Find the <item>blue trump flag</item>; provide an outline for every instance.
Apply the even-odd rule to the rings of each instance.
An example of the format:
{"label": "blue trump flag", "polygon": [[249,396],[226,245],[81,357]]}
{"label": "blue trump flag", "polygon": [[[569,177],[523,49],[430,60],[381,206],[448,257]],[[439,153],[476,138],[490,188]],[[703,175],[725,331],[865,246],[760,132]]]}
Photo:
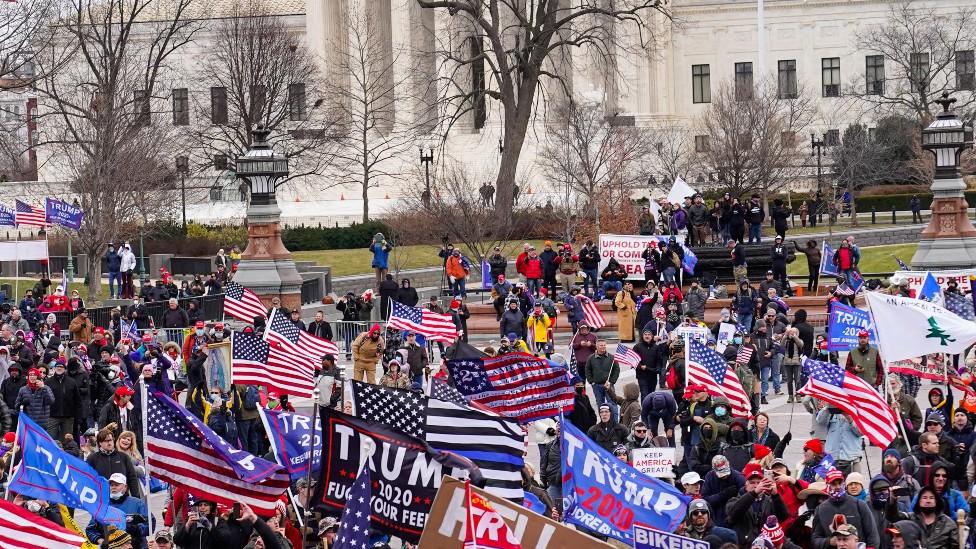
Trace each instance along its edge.
{"label": "blue trump flag", "polygon": [[870,317],[868,312],[854,307],[850,307],[838,302],[830,302],[828,344],[828,351],[846,351],[858,345],[858,333],[862,330],[868,331],[870,346],[877,347],[877,337],[871,325]]}
{"label": "blue trump flag", "polygon": [[81,208],[57,199],[46,198],[46,215],[49,223],[62,225],[64,227],[75,230],[79,230],[84,216],[84,212]]}
{"label": "blue trump flag", "polygon": [[17,444],[24,449],[21,464],[15,471],[9,483],[9,489],[22,495],[85,510],[100,523],[115,526],[123,530],[126,526],[126,516],[120,509],[110,506],[110,490],[108,480],[99,475],[90,465],[60,449],[47,433],[25,414],[20,413],[17,434]]}
{"label": "blue trump flag", "polygon": [[4,204],[0,204],[0,226],[16,226],[15,217],[15,213],[13,209],[8,206]]}
{"label": "blue trump flag", "polygon": [[672,532],[684,518],[690,498],[684,495],[676,488],[657,479],[645,475],[609,453],[568,422],[561,422],[562,469],[565,521],[633,545],[633,524],[637,522],[662,531]]}
{"label": "blue trump flag", "polygon": [[[290,412],[272,411],[261,409],[260,412],[271,447],[279,463],[284,466],[293,481],[304,478],[308,471],[308,450],[312,435],[310,434],[312,419],[308,416]],[[318,417],[315,422],[312,465],[312,475],[318,475],[320,471],[322,447],[321,438],[321,423]]]}
{"label": "blue trump flag", "polygon": [[836,267],[833,264],[833,257],[835,252],[831,246],[825,241],[822,242],[822,255],[820,269],[821,274],[832,276],[837,276],[840,274]]}

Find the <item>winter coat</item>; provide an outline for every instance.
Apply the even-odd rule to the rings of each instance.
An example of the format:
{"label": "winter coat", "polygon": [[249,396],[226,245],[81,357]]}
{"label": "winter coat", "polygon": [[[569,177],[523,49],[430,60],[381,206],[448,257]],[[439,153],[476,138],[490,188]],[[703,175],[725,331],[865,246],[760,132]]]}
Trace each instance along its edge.
{"label": "winter coat", "polygon": [[178,307],[174,309],[167,308],[163,315],[162,324],[164,328],[185,328],[190,326],[188,313],[183,309]]}
{"label": "winter coat", "polygon": [[54,400],[50,408],[50,416],[57,418],[72,418],[77,417],[82,401],[79,387],[75,379],[66,374],[62,375],[55,374],[49,377],[45,382],[46,386],[50,388],[54,396]]}
{"label": "winter coat", "polygon": [[845,495],[838,503],[828,499],[823,500],[815,510],[813,523],[812,544],[813,549],[829,549],[830,527],[835,515],[844,515],[847,522],[855,527],[859,534],[859,540],[865,542],[868,547],[878,547],[880,542],[879,532],[870,508],[867,503],[858,499]]}
{"label": "winter coat", "polygon": [[585,270],[592,270],[598,268],[600,260],[599,251],[596,245],[592,246],[583,246],[580,251],[579,256],[580,267]]}
{"label": "winter coat", "polygon": [[[404,305],[411,307],[415,307],[419,301],[419,297],[416,289],[410,286],[402,286],[397,290],[396,301]],[[331,340],[331,337],[327,338]]]}
{"label": "winter coat", "polygon": [[616,384],[618,378],[620,373],[619,366],[613,359],[612,355],[606,353],[602,355],[595,353],[586,361],[585,368],[585,378],[588,383],[595,385],[602,385],[608,381],[612,385]]}
{"label": "winter coat", "polygon": [[0,383],[0,395],[7,407],[11,410],[17,410],[16,403],[21,387],[25,386],[27,381],[25,376],[21,374],[16,377],[8,377]]}
{"label": "winter coat", "polygon": [[894,522],[906,520],[912,522],[921,529],[922,533],[921,545],[926,549],[955,549],[959,546],[958,529],[954,519],[945,514],[945,503],[942,498],[936,498],[936,519],[932,524],[926,525],[917,505],[913,505],[913,513],[898,512],[897,508],[889,507],[888,512],[888,518],[890,522]]}
{"label": "winter coat", "polygon": [[707,299],[707,295],[704,289],[700,287],[694,289],[690,289],[684,297],[684,300],[687,305],[689,313],[694,314],[696,319],[700,320],[704,319],[705,309]]}
{"label": "winter coat", "polygon": [[502,275],[506,273],[508,262],[506,258],[500,254],[494,254],[489,256],[488,260],[491,276],[496,279],[498,275]]}
{"label": "winter coat", "polygon": [[122,259],[117,251],[108,251],[105,256],[107,265],[107,272],[112,273],[116,273],[120,272],[120,270]]}
{"label": "winter coat", "polygon": [[544,272],[542,260],[538,256],[534,257],[530,256],[525,259],[523,270],[523,274],[526,279],[542,279]]}
{"label": "winter coat", "polygon": [[836,459],[851,461],[864,454],[861,445],[861,433],[847,418],[847,416],[840,414],[831,414],[829,408],[823,408],[816,415],[816,422],[822,426],[827,426],[827,433],[825,451]]}
{"label": "winter coat", "polygon": [[33,421],[43,428],[46,428],[50,415],[50,411],[55,399],[54,393],[49,386],[43,386],[32,389],[29,385],[25,385],[20,388],[14,406],[10,409],[18,411],[22,405],[26,413]]}
{"label": "winter coat", "polygon": [[371,339],[368,332],[362,332],[354,341],[352,345],[354,363],[356,367],[363,368],[370,370],[374,369],[379,358],[377,351],[380,346],[384,345],[384,340],[382,336],[375,341]]}
{"label": "winter coat", "polygon": [[578,428],[581,432],[588,432],[590,428],[596,424],[596,414],[589,399],[584,393],[582,395],[578,393],[574,395],[574,406],[572,412],[569,413],[568,418],[571,424]]}
{"label": "winter coat", "polygon": [[754,492],[748,491],[741,494],[727,503],[726,508],[727,516],[731,526],[738,535],[740,546],[749,546],[765,524],[767,519],[771,515],[775,515],[781,523],[788,517],[788,511],[779,493],[764,496],[759,503],[759,510],[755,509],[756,496]]}
{"label": "winter coat", "polygon": [[625,290],[617,293],[614,300],[617,310],[619,338],[621,342],[629,342],[634,340],[634,323],[636,312],[636,305],[632,293]]}
{"label": "winter coat", "polygon": [[619,413],[620,423],[628,430],[632,428],[634,421],[642,418],[641,409],[640,391],[637,382],[631,382],[624,386],[623,391],[623,396],[616,399],[620,408]]}
{"label": "winter coat", "polygon": [[[571,341],[571,347],[578,364],[585,365],[589,359],[595,352],[597,337],[592,332],[585,335],[581,333],[576,333]],[[583,343],[589,343],[585,347]]]}
{"label": "winter coat", "polygon": [[371,266],[373,268],[388,269],[388,264],[389,254],[393,247],[386,241],[378,242],[374,241],[369,248],[373,255]]}
{"label": "winter coat", "polygon": [[331,325],[328,321],[324,320],[320,322],[314,321],[308,324],[306,331],[314,336],[331,341],[333,340],[334,336]]}
{"label": "winter coat", "polygon": [[428,357],[425,349],[419,345],[411,345],[407,344],[401,349],[406,351],[405,367],[409,369],[409,376],[414,377],[423,374],[424,370],[428,363]]}
{"label": "winter coat", "polygon": [[527,339],[535,343],[545,343],[549,341],[549,331],[555,322],[544,312],[539,315],[534,314],[530,315],[526,322]]}
{"label": "winter coat", "polygon": [[120,473],[126,476],[130,496],[141,497],[142,492],[140,480],[135,464],[128,455],[115,450],[108,454],[97,450],[88,456],[86,462],[95,469],[98,474],[107,479],[113,474]]}
{"label": "winter coat", "polygon": [[69,323],[69,331],[72,335],[73,341],[80,342],[86,344],[90,343],[93,326],[91,320],[78,315]]}
{"label": "winter coat", "polygon": [[634,373],[638,379],[649,379],[654,375],[660,373],[661,369],[660,355],[658,345],[653,340],[649,343],[642,340],[633,346],[633,351],[639,355],[641,359]]}
{"label": "winter coat", "polygon": [[601,422],[596,424],[587,431],[587,436],[604,449],[610,452],[617,446],[625,444],[629,434],[627,429],[619,423],[615,422],[611,419],[610,421],[605,423]]}
{"label": "winter coat", "polygon": [[445,268],[448,276],[458,280],[464,279],[468,276],[468,271],[461,256],[459,255],[451,255],[447,260]]}
{"label": "winter coat", "polygon": [[549,249],[550,250],[544,250],[538,255],[542,263],[543,272],[546,277],[555,276],[557,268],[557,265],[555,261],[557,257],[557,253],[553,250]]}
{"label": "winter coat", "polygon": [[686,457],[686,466],[688,471],[693,471],[698,472],[701,476],[706,474],[712,469],[712,459],[717,455],[725,453],[726,445],[722,440],[718,425],[714,420],[709,418],[703,424],[711,424],[713,428],[711,434],[708,438],[700,437],[700,441],[692,447],[691,451]]}
{"label": "winter coat", "polygon": [[726,507],[727,503],[739,494],[745,483],[745,477],[738,471],[732,470],[728,476],[720,478],[714,470],[710,470],[705,474],[700,494],[713,509],[712,518],[716,525],[725,527],[729,525],[727,520]]}
{"label": "winter coat", "polygon": [[540,479],[544,487],[552,485],[561,486],[561,467],[562,463],[561,456],[561,439],[557,437],[547,445],[540,458],[540,469],[539,473]]}
{"label": "winter coat", "polygon": [[746,214],[745,218],[746,222],[752,225],[762,224],[765,218],[765,213],[761,203],[757,201],[755,202],[751,202],[746,205]]}
{"label": "winter coat", "polygon": [[503,313],[499,322],[499,330],[500,336],[505,336],[509,333],[515,332],[520,338],[524,338],[526,334],[524,327],[525,319],[521,311],[517,310],[506,309]]}
{"label": "winter coat", "polygon": [[577,298],[568,294],[563,297],[563,307],[567,314],[567,319],[571,324],[583,321],[585,317],[582,307]]}
{"label": "winter coat", "polygon": [[672,429],[676,426],[675,417],[677,410],[677,404],[671,391],[665,390],[660,390],[645,396],[641,404],[641,416],[645,422],[650,422],[651,418],[658,418],[663,421],[665,430]]}

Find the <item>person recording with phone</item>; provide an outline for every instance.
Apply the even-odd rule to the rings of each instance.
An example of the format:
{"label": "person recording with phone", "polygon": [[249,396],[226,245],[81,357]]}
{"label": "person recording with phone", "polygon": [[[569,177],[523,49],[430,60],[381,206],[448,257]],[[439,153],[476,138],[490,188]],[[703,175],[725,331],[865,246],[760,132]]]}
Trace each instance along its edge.
{"label": "person recording with phone", "polygon": [[[119,509],[125,514],[126,520],[125,532],[131,536],[132,548],[143,549],[147,547],[147,536],[149,536],[149,512],[145,501],[136,497],[131,497],[128,491],[127,476],[121,473],[113,473],[109,478],[111,506]],[[93,521],[89,523],[85,533],[89,541],[100,546],[108,537],[108,527]]]}

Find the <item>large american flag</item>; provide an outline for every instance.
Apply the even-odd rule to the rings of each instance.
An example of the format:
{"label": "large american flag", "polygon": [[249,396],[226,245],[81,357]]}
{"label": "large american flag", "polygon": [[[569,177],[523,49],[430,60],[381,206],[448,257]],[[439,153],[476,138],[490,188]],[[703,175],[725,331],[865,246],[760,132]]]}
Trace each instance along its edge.
{"label": "large american flag", "polygon": [[733,416],[749,416],[751,409],[751,403],[734,370],[729,366],[721,355],[696,340],[692,339],[689,343],[688,360],[686,367],[689,382],[704,385],[711,396],[718,397],[724,397],[728,399],[732,407]]}
{"label": "large american flag", "polygon": [[589,297],[579,295],[578,299],[584,314],[584,320],[592,329],[597,330],[606,326],[606,321],[598,307]]}
{"label": "large american flag", "polygon": [[618,364],[630,366],[631,368],[635,368],[640,364],[641,358],[634,350],[621,343],[617,345],[613,358]]}
{"label": "large american flag", "polygon": [[372,490],[371,484],[369,463],[365,463],[356,478],[356,482],[350,487],[346,505],[343,511],[332,549],[363,549],[370,546],[369,537]]}
{"label": "large american flag", "polygon": [[890,407],[873,387],[859,377],[846,372],[842,367],[830,363],[804,358],[802,369],[810,375],[807,384],[799,390],[799,394],[807,395],[826,402],[840,409],[853,419],[855,425],[872,443],[881,448],[887,447],[898,434],[897,425],[897,417]]}
{"label": "large american flag", "polygon": [[436,450],[447,451],[468,458],[478,466],[486,482],[484,489],[495,495],[520,502],[524,496],[521,481],[521,471],[524,464],[525,434],[516,421],[463,404],[426,396],[419,393],[364,383],[353,380],[352,393],[357,415],[367,417],[425,441]]}
{"label": "large american flag", "polygon": [[36,514],[30,512],[23,507],[2,499],[0,503],[0,547],[7,549],[34,549],[42,547],[46,549],[76,549],[86,541],[84,537]]}
{"label": "large american flag", "polygon": [[239,384],[265,385],[281,393],[303,397],[311,397],[315,384],[315,361],[296,351],[293,345],[283,345],[275,341],[266,341],[255,335],[241,332],[233,332],[231,340],[231,348],[232,383]]}
{"label": "large american flag", "polygon": [[259,514],[273,515],[276,503],[289,485],[289,476],[283,467],[233,447],[172,399],[158,391],[147,395],[147,410],[146,443],[153,476],[182,488],[191,496],[212,498],[218,504],[230,506],[237,502],[247,504]]}
{"label": "large american flag", "polygon": [[966,320],[972,321],[976,320],[976,311],[974,311],[974,304],[972,298],[955,292],[944,292],[945,308],[951,312]]}
{"label": "large american flag", "polygon": [[264,334],[266,340],[276,342],[287,348],[294,346],[298,352],[316,361],[320,361],[324,355],[329,354],[336,356],[340,353],[336,344],[326,339],[315,336],[298,328],[293,322],[282,313],[280,309],[273,310]]}
{"label": "large american flag", "polygon": [[265,317],[267,314],[267,310],[255,293],[239,284],[230,280],[225,286],[224,291],[224,312],[238,319],[249,323],[253,323],[255,317]]}
{"label": "large american flag", "polygon": [[47,225],[46,213],[45,209],[37,206],[33,206],[17,199],[15,202],[15,222],[17,226],[27,225],[30,226],[39,226],[43,227]]}
{"label": "large american flag", "polygon": [[410,307],[394,301],[388,326],[395,329],[413,331],[431,340],[452,343],[457,339],[458,332],[450,314],[436,312],[415,307]]}

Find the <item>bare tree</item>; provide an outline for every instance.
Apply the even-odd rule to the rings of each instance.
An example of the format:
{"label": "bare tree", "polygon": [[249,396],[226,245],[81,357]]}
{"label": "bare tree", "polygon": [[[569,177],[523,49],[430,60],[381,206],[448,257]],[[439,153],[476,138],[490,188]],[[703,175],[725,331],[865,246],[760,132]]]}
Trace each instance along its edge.
{"label": "bare tree", "polygon": [[698,161],[707,171],[718,173],[728,192],[735,196],[758,192],[765,196],[785,185],[803,173],[803,153],[801,149],[802,140],[797,138],[811,122],[815,112],[812,102],[802,89],[798,89],[795,98],[779,98],[776,86],[764,80],[748,94],[736,93],[736,86],[729,82],[723,83],[712,97],[712,102],[696,121],[696,133],[706,136],[706,150],[698,153]]}
{"label": "bare tree", "polygon": [[647,171],[642,162],[655,151],[655,144],[649,129],[620,124],[619,116],[606,117],[600,105],[571,103],[559,107],[558,119],[566,122],[552,125],[547,133],[547,138],[539,152],[539,163],[548,176],[565,188],[569,188],[585,200],[598,234],[601,226],[600,205],[607,199],[616,200],[633,192],[647,181]]}
{"label": "bare tree", "polygon": [[[19,0],[0,3],[0,89],[20,88],[31,85],[40,75],[35,64],[35,56],[46,47],[52,36],[49,27],[62,13],[65,4],[60,0]],[[47,64],[48,69],[57,69],[58,65]]]}
{"label": "bare tree", "polygon": [[[363,202],[363,222],[369,222],[369,190],[392,180],[399,180],[404,176],[400,156],[414,141],[414,133],[411,127],[397,122],[395,107],[403,98],[403,89],[409,78],[409,74],[400,79],[394,72],[401,56],[395,51],[391,57],[386,55],[382,46],[383,34],[371,28],[371,22],[359,6],[350,5],[348,21],[348,48],[339,49],[335,74],[341,78],[328,84],[330,107],[341,121],[342,129],[337,135],[338,148],[335,154],[338,167],[335,179],[338,184],[355,185],[360,189]],[[416,121],[420,125],[426,121]]]}
{"label": "bare tree", "polygon": [[653,152],[650,156],[649,170],[658,180],[658,189],[648,189],[652,192],[660,190],[668,191],[669,187],[664,182],[673,182],[678,176],[685,177],[694,165],[694,144],[692,132],[685,126],[671,125],[652,129]]}
{"label": "bare tree", "polygon": [[870,69],[848,92],[878,110],[929,120],[940,109],[935,102],[943,93],[952,92],[957,101],[955,108],[964,119],[971,121],[976,114],[976,78],[973,67],[973,51],[976,47],[976,8],[967,7],[948,13],[945,9],[933,10],[931,6],[907,1],[892,4],[886,21],[857,33],[856,45],[858,50],[881,57],[884,66],[880,74]]}
{"label": "bare tree", "polygon": [[548,88],[571,97],[571,84],[565,75],[572,72],[553,67],[577,50],[592,56],[597,66],[616,67],[616,54],[651,47],[659,19],[670,16],[666,3],[659,0],[587,0],[581,3],[562,0],[417,0],[421,8],[444,9],[460,31],[454,43],[442,44],[439,54],[447,65],[438,72],[444,78],[445,100],[449,107],[448,118],[453,121],[470,112],[484,113],[486,99],[499,102],[503,129],[503,148],[495,185],[496,189],[495,204],[499,217],[511,215],[517,170],[529,124],[533,120],[537,104]]}
{"label": "bare tree", "polygon": [[[169,74],[169,63],[174,52],[189,42],[199,25],[188,16],[190,0],[75,0],[61,17],[50,44],[36,58],[45,77],[39,89],[43,132],[38,144],[51,152],[50,168],[64,174],[69,194],[75,196],[87,214],[78,236],[81,251],[93,259],[100,257],[107,242],[117,241],[133,236],[139,227],[169,209],[164,207],[173,188],[170,155],[176,146],[171,126],[154,121],[153,104],[162,100],[159,96]],[[92,260],[89,281],[89,294],[100,292],[100,263]],[[64,61],[55,75],[49,69]]]}
{"label": "bare tree", "polygon": [[[251,145],[253,129],[262,124],[269,132],[268,140],[277,153],[290,157],[290,176],[279,184],[325,173],[332,164],[336,129],[334,115],[325,108],[325,87],[314,54],[308,50],[301,36],[293,34],[262,0],[236,0],[228,17],[215,21],[215,36],[202,63],[201,79],[203,91],[194,95],[197,109],[203,116],[193,125],[185,126],[194,144],[197,168],[205,171],[215,166],[213,158],[220,156],[228,160],[226,168],[233,171],[233,159]],[[327,178],[316,178],[316,181],[332,181]]]}

